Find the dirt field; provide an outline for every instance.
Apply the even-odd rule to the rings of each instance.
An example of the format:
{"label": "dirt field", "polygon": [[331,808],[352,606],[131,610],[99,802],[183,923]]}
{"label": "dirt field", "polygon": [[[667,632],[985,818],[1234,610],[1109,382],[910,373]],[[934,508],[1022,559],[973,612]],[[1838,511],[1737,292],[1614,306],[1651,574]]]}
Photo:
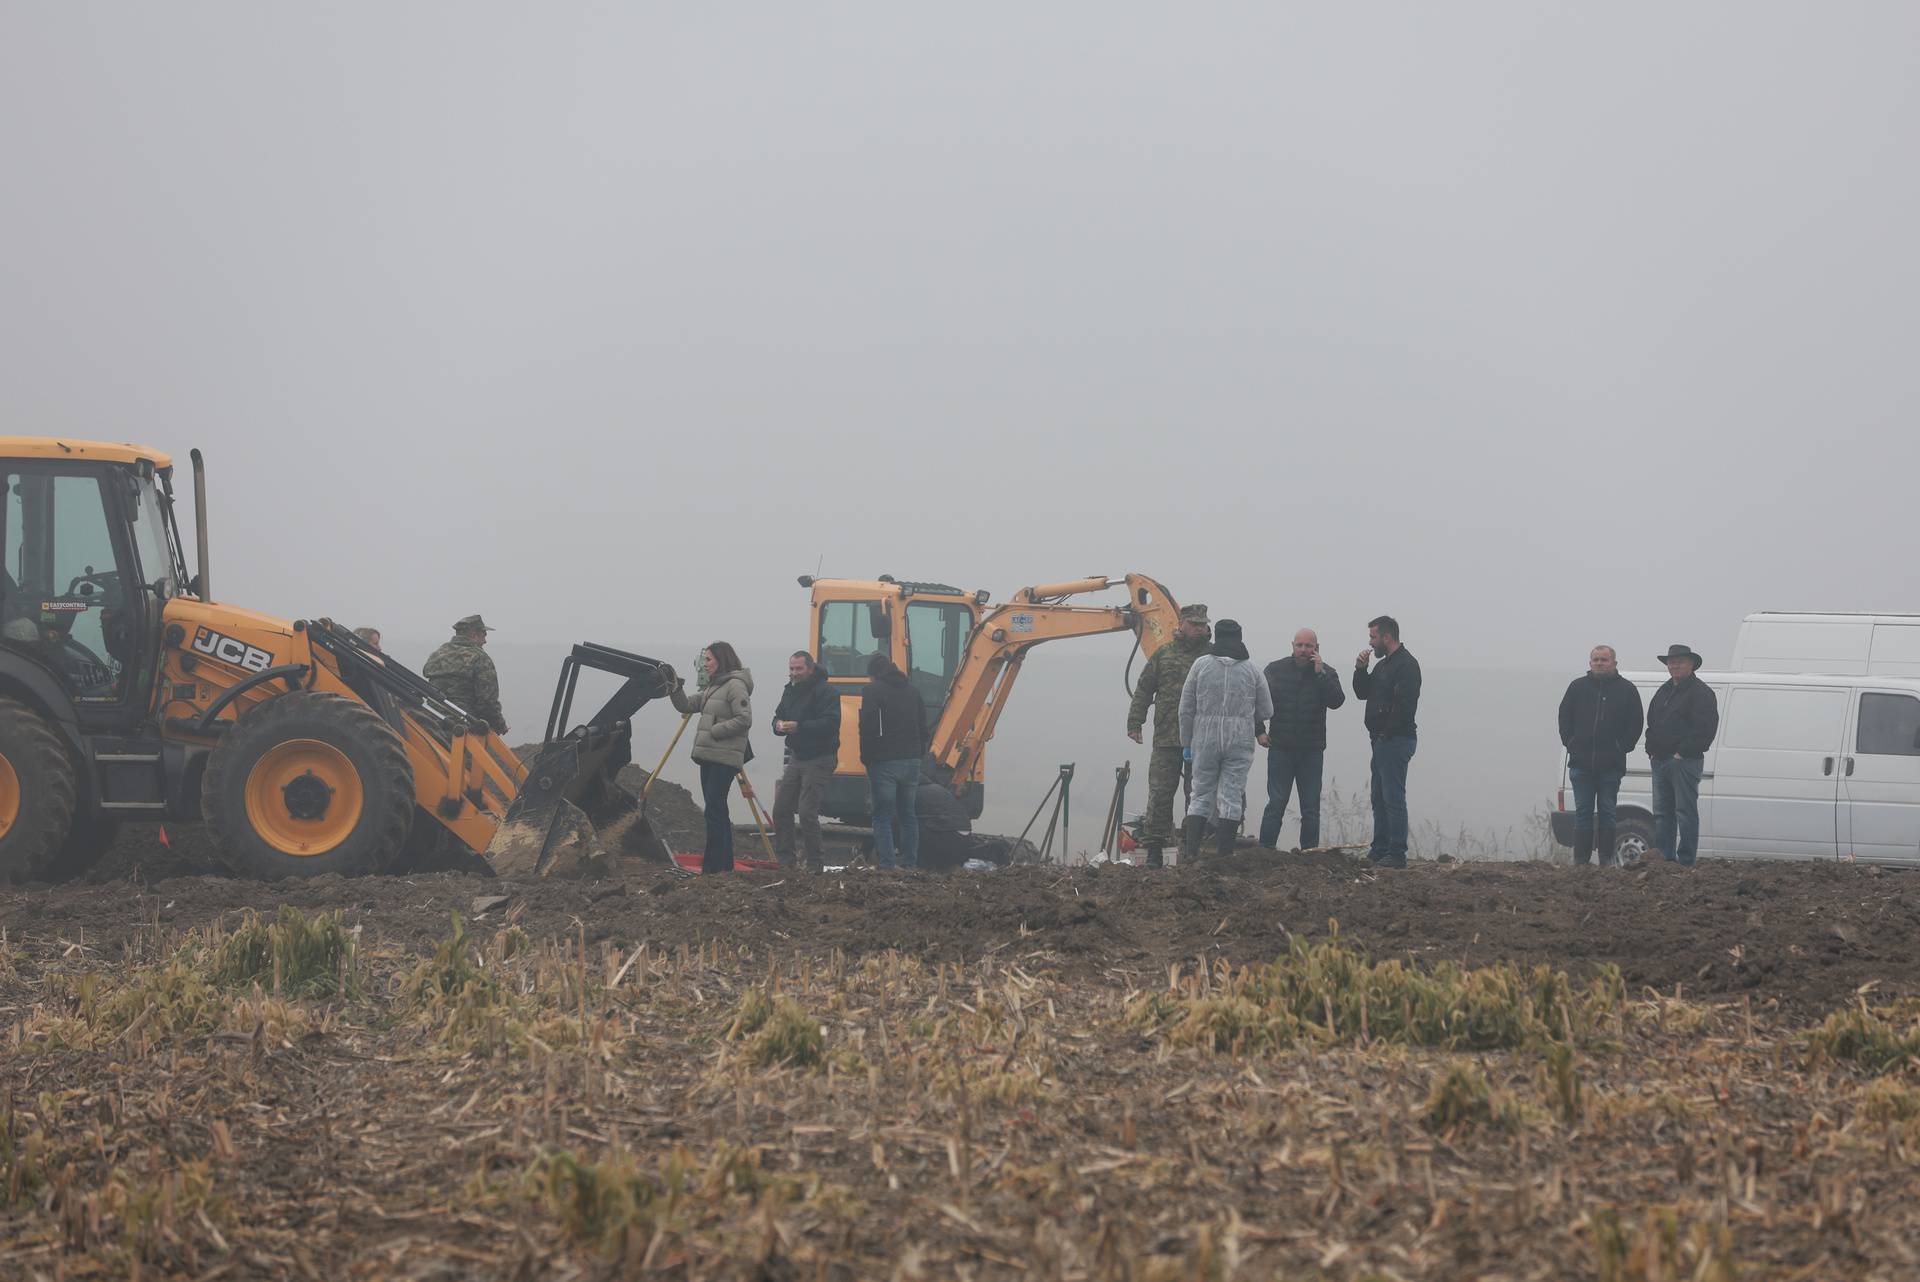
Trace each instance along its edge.
{"label": "dirt field", "polygon": [[[166,873],[195,863],[188,832],[163,859],[147,833],[117,857],[143,880],[0,890],[0,1277],[287,1277],[1242,1278],[1909,1278],[1920,1274],[1920,1032],[1920,878],[1849,866],[1721,865],[1627,873],[1521,864],[1424,865],[1381,879],[1346,859],[1256,855],[1176,871],[1017,869],[988,874],[677,877],[636,869],[619,885],[509,883],[460,875],[268,885]],[[245,920],[285,904],[299,911],[272,932]]]}

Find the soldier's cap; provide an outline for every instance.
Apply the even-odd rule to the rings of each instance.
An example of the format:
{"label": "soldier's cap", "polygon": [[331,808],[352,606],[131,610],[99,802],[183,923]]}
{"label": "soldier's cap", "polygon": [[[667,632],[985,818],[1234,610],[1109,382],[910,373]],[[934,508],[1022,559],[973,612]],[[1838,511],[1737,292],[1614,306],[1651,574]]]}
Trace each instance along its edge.
{"label": "soldier's cap", "polygon": [[476,614],[465,617],[457,621],[453,626],[456,632],[489,632],[493,629],[484,624],[482,616]]}
{"label": "soldier's cap", "polygon": [[1195,623],[1209,627],[1208,607],[1204,605],[1188,605],[1180,609],[1179,614],[1180,621],[1184,623]]}

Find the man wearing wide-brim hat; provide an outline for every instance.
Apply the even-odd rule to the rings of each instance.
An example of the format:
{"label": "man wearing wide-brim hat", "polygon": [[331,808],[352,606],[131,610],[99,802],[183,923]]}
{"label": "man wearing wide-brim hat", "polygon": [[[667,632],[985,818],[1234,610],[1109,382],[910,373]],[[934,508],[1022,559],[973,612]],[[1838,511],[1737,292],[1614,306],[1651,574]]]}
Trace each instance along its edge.
{"label": "man wearing wide-brim hat", "polygon": [[1653,773],[1654,848],[1684,866],[1692,867],[1696,859],[1699,833],[1698,794],[1704,771],[1704,759],[1717,733],[1719,719],[1715,692],[1696,675],[1704,660],[1687,645],[1674,644],[1658,659],[1669,671],[1670,679],[1655,693],[1648,708],[1645,742]]}
{"label": "man wearing wide-brim hat", "polygon": [[497,673],[492,660],[484,651],[490,629],[478,613],[461,618],[454,624],[452,639],[434,651],[423,667],[422,674],[443,696],[497,733],[505,734],[508,729],[501,706]]}

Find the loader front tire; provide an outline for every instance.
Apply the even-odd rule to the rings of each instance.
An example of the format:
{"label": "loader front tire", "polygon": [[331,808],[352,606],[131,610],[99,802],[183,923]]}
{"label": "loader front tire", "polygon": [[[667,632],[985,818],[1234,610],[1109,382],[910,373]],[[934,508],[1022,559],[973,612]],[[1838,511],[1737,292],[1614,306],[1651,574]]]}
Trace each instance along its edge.
{"label": "loader front tire", "polygon": [[77,802],[77,781],[73,761],[57,730],[37,711],[13,698],[0,697],[0,883],[46,878],[72,828]]}
{"label": "loader front tire", "polygon": [[328,692],[304,691],[275,696],[246,713],[208,759],[203,785],[202,810],[220,857],[233,871],[261,879],[338,874],[351,875],[385,871],[407,841],[415,807],[413,772],[400,738],[369,706]]}

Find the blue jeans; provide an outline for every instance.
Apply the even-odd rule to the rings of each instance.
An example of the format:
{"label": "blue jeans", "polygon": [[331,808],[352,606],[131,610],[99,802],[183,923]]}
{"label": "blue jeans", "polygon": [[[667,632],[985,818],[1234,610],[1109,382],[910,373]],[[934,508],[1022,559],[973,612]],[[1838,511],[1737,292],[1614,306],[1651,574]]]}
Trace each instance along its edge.
{"label": "blue jeans", "polygon": [[1309,849],[1319,846],[1320,804],[1325,749],[1275,747],[1268,748],[1267,789],[1268,802],[1260,824],[1259,845],[1270,848],[1277,845],[1290,793],[1297,787],[1300,811],[1300,848]]}
{"label": "blue jeans", "polygon": [[1408,768],[1417,746],[1417,737],[1410,736],[1374,737],[1372,748],[1371,775],[1371,795],[1374,825],[1372,842],[1369,851],[1369,859],[1404,861],[1408,850],[1410,825],[1406,793]]}
{"label": "blue jeans", "polygon": [[[1571,766],[1568,773],[1575,797],[1574,828],[1577,833],[1592,834],[1597,810],[1599,827],[1614,828],[1617,797],[1623,778],[1622,773],[1597,771]],[[1611,859],[1613,851],[1606,851],[1603,857]]]}
{"label": "blue jeans", "polygon": [[1696,860],[1699,832],[1698,794],[1704,771],[1704,760],[1700,758],[1671,758],[1652,762],[1653,776],[1654,844],[1657,849],[1684,866],[1693,866]]}
{"label": "blue jeans", "polygon": [[702,874],[735,871],[733,833],[728,810],[729,798],[738,770],[734,767],[702,761],[698,763],[702,788],[706,838],[702,867]]}
{"label": "blue jeans", "polygon": [[898,865],[911,869],[918,867],[919,829],[917,817],[917,791],[921,766],[920,758],[874,762],[867,767],[871,792],[876,859],[880,868],[896,868],[896,822],[898,829]]}

